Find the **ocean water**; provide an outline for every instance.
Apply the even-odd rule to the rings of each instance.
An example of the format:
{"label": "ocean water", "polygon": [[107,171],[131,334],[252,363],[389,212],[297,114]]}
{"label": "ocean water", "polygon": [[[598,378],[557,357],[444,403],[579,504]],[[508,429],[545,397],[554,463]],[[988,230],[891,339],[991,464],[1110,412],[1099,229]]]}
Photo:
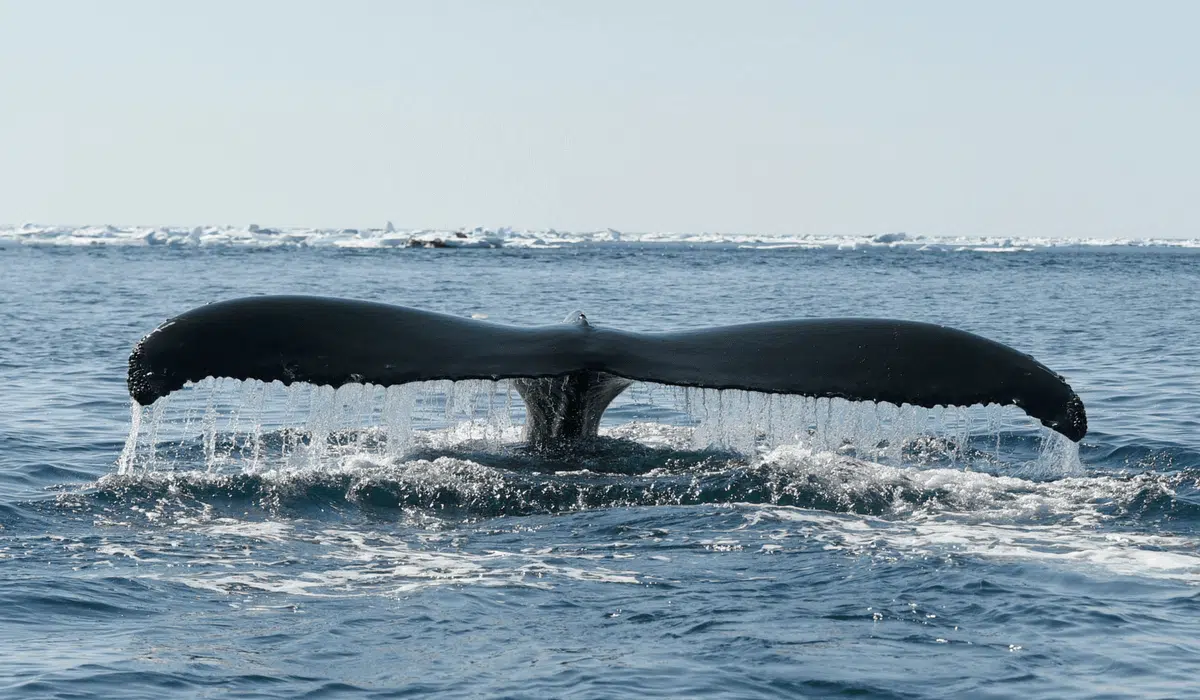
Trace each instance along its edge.
{"label": "ocean water", "polygon": [[[410,234],[193,231],[24,228],[0,230],[0,697],[311,697],[561,697],[1180,698],[1200,696],[1200,250],[1185,244],[1047,245],[1038,241],[930,241],[896,236],[853,242],[739,240],[469,232],[462,248],[409,247]],[[324,294],[376,300],[517,324],[553,323],[580,308],[594,325],[655,330],[807,316],[895,317],[956,325],[1029,352],[1068,378],[1087,406],[1092,431],[1076,449],[1011,408],[923,409],[636,386],[606,413],[603,441],[579,453],[546,457],[522,449],[520,401],[503,381],[333,390],[210,380],[133,411],[124,386],[126,358],[136,340],[168,317],[208,301],[262,293]]]}

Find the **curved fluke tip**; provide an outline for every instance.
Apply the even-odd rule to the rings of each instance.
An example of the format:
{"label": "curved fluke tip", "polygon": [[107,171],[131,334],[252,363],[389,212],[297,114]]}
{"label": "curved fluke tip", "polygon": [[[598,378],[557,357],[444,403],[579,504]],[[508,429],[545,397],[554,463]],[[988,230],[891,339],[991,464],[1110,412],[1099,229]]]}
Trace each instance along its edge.
{"label": "curved fluke tip", "polygon": [[1088,428],[1086,412],[1083,402],[1076,394],[1072,394],[1067,400],[1063,409],[1051,418],[1044,418],[1040,421],[1049,428],[1062,434],[1074,442],[1079,442],[1086,435]]}

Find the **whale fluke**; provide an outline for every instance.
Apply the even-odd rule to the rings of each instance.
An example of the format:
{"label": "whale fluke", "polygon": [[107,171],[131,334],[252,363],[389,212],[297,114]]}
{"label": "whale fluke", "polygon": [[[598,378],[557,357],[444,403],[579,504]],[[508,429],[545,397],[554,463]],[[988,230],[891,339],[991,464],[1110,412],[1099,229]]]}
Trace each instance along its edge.
{"label": "whale fluke", "polygon": [[145,406],[193,381],[214,377],[338,386],[350,383],[389,385],[437,379],[512,379],[529,406],[528,440],[541,445],[595,434],[603,408],[632,381],[914,405],[924,407],[1011,403],[1075,442],[1087,433],[1085,406],[1064,379],[1033,358],[1007,346],[961,330],[920,322],[855,318],[770,321],[664,333],[635,333],[594,326],[581,314],[573,314],[566,323],[535,327],[516,327],[374,302],[303,296],[265,296],[230,300],[193,309],[164,323],[137,343],[129,359],[128,386],[132,399]]}

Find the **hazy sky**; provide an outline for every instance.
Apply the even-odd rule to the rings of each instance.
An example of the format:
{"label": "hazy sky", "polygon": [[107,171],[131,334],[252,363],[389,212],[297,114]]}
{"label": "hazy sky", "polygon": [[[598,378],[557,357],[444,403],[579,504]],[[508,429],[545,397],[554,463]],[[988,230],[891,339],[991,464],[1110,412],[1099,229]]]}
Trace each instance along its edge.
{"label": "hazy sky", "polygon": [[481,225],[586,230],[860,234],[901,231],[939,235],[1200,236],[1200,2],[805,2],[501,1],[338,2],[71,2],[0,0],[0,223],[341,226],[455,227]]}

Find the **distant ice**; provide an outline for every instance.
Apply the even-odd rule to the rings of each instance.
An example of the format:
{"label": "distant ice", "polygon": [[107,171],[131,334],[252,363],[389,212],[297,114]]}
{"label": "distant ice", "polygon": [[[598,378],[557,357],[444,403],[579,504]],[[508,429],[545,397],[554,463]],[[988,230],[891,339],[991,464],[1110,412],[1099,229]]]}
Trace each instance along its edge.
{"label": "distant ice", "polygon": [[318,247],[372,249],[411,247],[418,248],[558,248],[575,245],[625,246],[647,244],[725,245],[748,249],[910,250],[944,252],[1019,253],[1048,248],[1128,247],[1200,248],[1200,239],[1067,237],[931,236],[900,232],[853,236],[816,235],[784,236],[741,234],[657,232],[636,233],[611,230],[570,232],[553,229],[535,230],[479,227],[455,230],[397,229],[389,220],[383,228],[324,228],[245,226],[146,227],[21,225],[0,227],[0,248],[15,245],[81,246],[137,246],[287,248]]}

